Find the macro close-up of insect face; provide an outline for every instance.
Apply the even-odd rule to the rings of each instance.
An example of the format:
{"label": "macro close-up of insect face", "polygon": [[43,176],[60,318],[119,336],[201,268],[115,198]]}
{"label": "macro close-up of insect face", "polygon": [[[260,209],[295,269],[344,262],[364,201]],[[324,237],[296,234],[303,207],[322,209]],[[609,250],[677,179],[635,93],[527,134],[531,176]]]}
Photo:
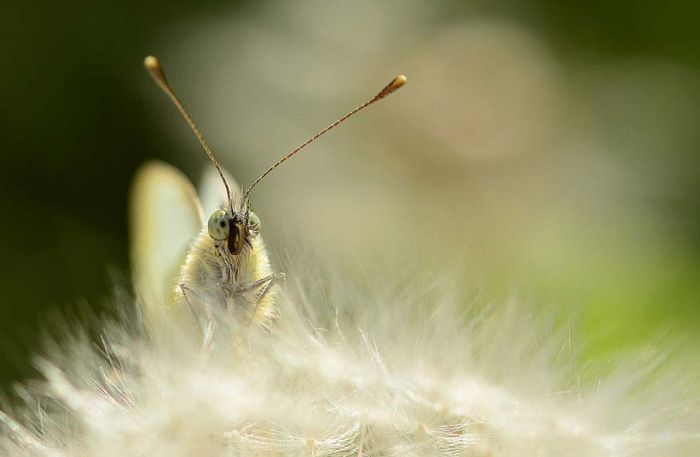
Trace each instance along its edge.
{"label": "macro close-up of insect face", "polygon": [[239,212],[221,209],[215,212],[210,217],[208,223],[208,231],[209,235],[213,240],[223,242],[217,246],[220,248],[225,245],[228,252],[233,255],[240,255],[244,247],[250,248],[252,239],[256,237],[260,232],[260,223],[259,219],[253,212],[246,210]]}
{"label": "macro close-up of insect face", "polygon": [[[158,60],[152,56],[148,56],[143,63],[153,78],[172,101],[197,138],[217,173],[225,193],[217,208],[210,215],[204,229],[188,245],[185,259],[173,285],[174,296],[160,295],[161,301],[170,299],[175,302],[165,308],[187,308],[194,317],[202,332],[205,342],[210,342],[218,320],[215,316],[223,310],[230,310],[242,319],[245,326],[255,323],[266,325],[274,314],[274,306],[279,286],[284,280],[284,273],[273,273],[267,251],[262,240],[260,219],[251,209],[250,193],[270,172],[324,134],[361,110],[390,94],[405,84],[406,78],[402,75],[396,77],[376,95],[338,119],[289,152],[267,169],[244,191],[239,190],[233,180],[227,176],[204,137],[172,89]],[[145,185],[139,185],[139,181],[158,180],[163,175],[177,175],[175,170],[164,171],[166,164],[150,165],[137,181],[136,188],[149,188]],[[140,219],[150,220],[155,212],[150,208],[135,211],[137,227],[152,225],[158,222],[149,223]],[[138,191],[136,206],[144,205],[138,201],[150,201],[147,191]],[[138,241],[140,229],[136,229],[136,246],[145,244]],[[149,309],[164,308],[154,303]],[[219,309],[212,309],[212,303],[221,305]],[[143,267],[136,266],[135,270],[141,274]],[[183,176],[178,181],[187,181]]]}

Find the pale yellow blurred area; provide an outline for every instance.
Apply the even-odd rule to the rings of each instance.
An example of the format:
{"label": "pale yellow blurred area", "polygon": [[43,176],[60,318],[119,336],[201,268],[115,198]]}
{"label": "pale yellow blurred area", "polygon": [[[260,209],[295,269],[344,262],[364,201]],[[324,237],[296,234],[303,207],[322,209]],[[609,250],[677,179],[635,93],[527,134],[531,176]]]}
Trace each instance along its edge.
{"label": "pale yellow blurred area", "polygon": [[[244,186],[291,148],[373,94],[399,72],[408,75],[407,86],[316,143],[269,176],[251,196],[274,260],[307,248],[342,271],[347,259],[361,259],[359,264],[380,266],[372,274],[386,275],[387,285],[404,270],[429,269],[438,277],[460,271],[466,297],[484,292],[495,300],[512,294],[555,310],[578,313],[596,352],[644,343],[663,330],[697,344],[700,321],[700,263],[684,225],[686,215],[671,204],[686,197],[697,173],[698,159],[691,155],[700,114],[700,74],[693,68],[651,59],[597,59],[565,55],[534,28],[504,17],[477,14],[452,17],[442,3],[413,1],[359,2],[286,1],[249,5],[238,11],[200,19],[164,32],[161,40],[172,50],[161,58],[174,85],[229,171]],[[172,140],[192,145],[182,162],[206,164],[186,128],[174,125]]]}

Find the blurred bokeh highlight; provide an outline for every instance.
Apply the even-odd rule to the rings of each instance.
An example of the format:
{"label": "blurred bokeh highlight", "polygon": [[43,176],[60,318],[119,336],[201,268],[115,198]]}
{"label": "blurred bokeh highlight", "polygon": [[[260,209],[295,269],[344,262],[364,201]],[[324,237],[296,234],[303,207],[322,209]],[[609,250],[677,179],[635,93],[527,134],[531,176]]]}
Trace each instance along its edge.
{"label": "blurred bokeh highlight", "polygon": [[700,7],[692,1],[669,6],[653,2],[558,2],[547,0],[484,2],[443,1],[177,2],[127,0],[118,2],[31,3],[14,1],[0,5],[2,68],[0,236],[4,264],[0,278],[0,381],[5,385],[26,376],[44,324],[58,312],[109,312],[114,285],[128,280],[127,197],[133,172],[145,160],[159,158],[179,167],[195,180],[207,163],[193,136],[141,67],[145,54],[159,55],[172,83],[225,166],[244,186],[292,147],[374,93],[399,72],[409,76],[406,88],[346,124],[274,173],[254,191],[253,201],[274,259],[294,265],[294,254],[307,249],[340,271],[358,265],[379,264],[388,284],[405,269],[433,269],[436,276],[458,273],[466,297],[484,294],[495,302],[513,296],[565,315],[575,311],[588,344],[586,357],[600,357],[629,347],[661,344],[663,334],[695,351],[700,339],[700,30],[696,25]]}

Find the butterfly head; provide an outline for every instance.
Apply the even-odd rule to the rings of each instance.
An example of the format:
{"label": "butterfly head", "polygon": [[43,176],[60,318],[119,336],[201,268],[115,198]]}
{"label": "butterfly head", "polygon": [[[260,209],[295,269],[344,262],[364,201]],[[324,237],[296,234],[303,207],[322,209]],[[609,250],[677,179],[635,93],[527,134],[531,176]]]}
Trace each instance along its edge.
{"label": "butterfly head", "polygon": [[255,213],[249,211],[243,212],[232,212],[222,209],[213,212],[208,221],[208,232],[210,237],[214,240],[220,242],[225,242],[228,252],[233,255],[239,255],[246,244],[250,245],[251,241],[260,234],[260,221],[258,217]]}

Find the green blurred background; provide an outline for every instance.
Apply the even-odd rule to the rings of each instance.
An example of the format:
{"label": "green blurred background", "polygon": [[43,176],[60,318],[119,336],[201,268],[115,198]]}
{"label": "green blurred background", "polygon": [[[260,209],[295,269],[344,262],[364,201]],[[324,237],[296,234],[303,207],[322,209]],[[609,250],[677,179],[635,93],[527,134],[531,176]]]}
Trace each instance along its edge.
{"label": "green blurred background", "polygon": [[147,159],[165,159],[196,179],[206,162],[194,139],[143,70],[141,60],[149,52],[160,56],[176,89],[231,173],[246,184],[290,147],[370,95],[399,71],[408,75],[410,84],[395,96],[353,121],[272,175],[253,197],[274,256],[294,265],[300,245],[341,271],[349,265],[373,265],[366,271],[382,270],[388,284],[405,269],[430,269],[438,277],[458,270],[467,297],[484,294],[494,301],[513,296],[552,310],[578,313],[589,357],[598,358],[627,347],[682,341],[691,352],[700,342],[700,57],[700,6],[695,2],[442,1],[264,2],[183,1],[23,2],[12,0],[0,4],[2,178],[0,184],[2,271],[0,275],[0,381],[3,386],[30,374],[29,360],[41,337],[41,329],[58,312],[109,311],[113,287],[128,278],[127,197],[134,170]]}

